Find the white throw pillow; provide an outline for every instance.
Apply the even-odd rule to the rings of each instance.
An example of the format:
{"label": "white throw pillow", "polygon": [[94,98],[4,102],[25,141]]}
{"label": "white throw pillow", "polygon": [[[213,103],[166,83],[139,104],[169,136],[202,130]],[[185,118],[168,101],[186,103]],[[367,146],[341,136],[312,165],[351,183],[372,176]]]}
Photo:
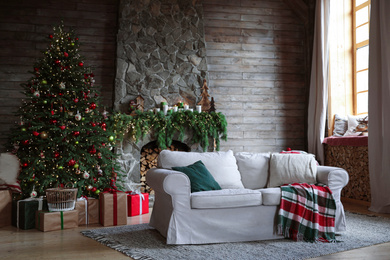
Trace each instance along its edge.
{"label": "white throw pillow", "polygon": [[315,159],[312,155],[296,154],[275,154],[277,153],[271,155],[270,164],[270,175],[269,180],[268,187],[278,187],[284,184],[301,183],[316,184],[317,169],[317,165]]}
{"label": "white throw pillow", "polygon": [[366,116],[358,115],[348,115],[348,130],[345,132],[344,136],[357,136],[361,134],[361,132],[356,132],[356,128],[359,124],[358,120],[363,118]]}
{"label": "white throw pillow", "polygon": [[236,163],[236,159],[234,156],[232,151],[222,152],[206,152],[202,153],[194,152],[184,152],[164,150],[160,152],[158,159],[158,167],[161,168],[171,169],[172,167],[183,166],[187,166],[201,160],[206,167],[214,178],[218,183],[222,189],[243,189],[244,187],[241,181],[241,176]]}
{"label": "white throw pillow", "polygon": [[238,169],[241,175],[241,180],[245,188],[252,189],[260,189],[266,187],[267,185],[269,169],[270,153],[259,153],[241,152],[235,154],[236,159],[237,161]]}
{"label": "white throw pillow", "polygon": [[15,192],[21,192],[21,189],[17,179],[19,174],[20,168],[20,164],[18,158],[14,155],[10,153],[1,153],[0,156],[0,189],[9,189]]}

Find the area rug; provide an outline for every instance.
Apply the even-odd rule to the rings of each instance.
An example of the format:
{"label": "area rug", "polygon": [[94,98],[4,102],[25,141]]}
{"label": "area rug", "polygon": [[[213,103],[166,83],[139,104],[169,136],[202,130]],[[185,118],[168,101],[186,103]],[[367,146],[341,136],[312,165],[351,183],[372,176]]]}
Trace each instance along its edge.
{"label": "area rug", "polygon": [[341,235],[336,237],[339,242],[335,243],[318,243],[296,242],[287,239],[283,239],[263,241],[228,243],[200,245],[166,245],[166,239],[147,224],[104,228],[81,231],[82,234],[135,259],[149,260],[171,260],[175,259],[198,260],[203,259],[214,260],[238,259],[242,260],[251,259],[306,259],[382,243],[390,241],[390,219],[381,217],[373,217],[346,212],[347,224],[348,231],[342,233]]}

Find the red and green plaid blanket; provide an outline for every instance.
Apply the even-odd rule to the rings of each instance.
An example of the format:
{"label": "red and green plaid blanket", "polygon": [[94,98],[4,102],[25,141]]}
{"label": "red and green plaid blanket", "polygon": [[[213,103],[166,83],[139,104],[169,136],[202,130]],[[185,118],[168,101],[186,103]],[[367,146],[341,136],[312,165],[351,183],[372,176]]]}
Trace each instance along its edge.
{"label": "red and green plaid blanket", "polygon": [[332,193],[328,187],[324,186],[320,186],[298,183],[286,185],[281,186],[282,195],[278,219],[278,233],[296,241],[319,242],[335,242],[335,219],[336,205]]}

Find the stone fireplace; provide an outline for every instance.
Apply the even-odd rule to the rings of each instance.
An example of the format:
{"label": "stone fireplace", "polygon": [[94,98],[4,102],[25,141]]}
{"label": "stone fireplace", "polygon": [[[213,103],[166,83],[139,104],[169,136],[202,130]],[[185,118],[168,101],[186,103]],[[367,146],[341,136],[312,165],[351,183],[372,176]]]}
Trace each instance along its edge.
{"label": "stone fireplace", "polygon": [[[163,101],[173,105],[181,101],[192,107],[200,100],[201,88],[204,79],[207,79],[207,68],[202,5],[200,1],[192,0],[140,0],[136,1],[130,0],[120,0],[119,27],[117,38],[117,68],[115,82],[115,90],[114,107],[117,111],[128,112],[130,100],[134,100],[139,95],[144,98],[144,109],[148,110],[159,106]],[[130,186],[140,182],[140,160],[142,147],[153,140],[152,134],[136,144],[130,137],[126,137],[124,142],[118,147],[117,152],[121,155],[119,160],[127,176],[125,181]],[[184,138],[183,143],[189,146],[191,151],[202,151],[198,144],[190,146],[191,133]]]}

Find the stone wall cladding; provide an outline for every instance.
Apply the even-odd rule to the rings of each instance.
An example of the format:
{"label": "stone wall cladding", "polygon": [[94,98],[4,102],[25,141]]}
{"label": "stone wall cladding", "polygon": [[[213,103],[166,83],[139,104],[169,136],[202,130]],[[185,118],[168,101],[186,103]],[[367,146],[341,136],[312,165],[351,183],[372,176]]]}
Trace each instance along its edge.
{"label": "stone wall cladding", "polygon": [[129,101],[140,95],[145,99],[145,109],[155,108],[163,101],[167,101],[170,106],[180,101],[187,103],[192,107],[199,101],[203,79],[207,77],[206,53],[203,24],[203,12],[202,5],[199,1],[185,0],[121,0],[119,16],[119,29],[117,37],[117,73],[115,81],[115,93],[114,108],[119,111],[125,112],[128,108]]}

